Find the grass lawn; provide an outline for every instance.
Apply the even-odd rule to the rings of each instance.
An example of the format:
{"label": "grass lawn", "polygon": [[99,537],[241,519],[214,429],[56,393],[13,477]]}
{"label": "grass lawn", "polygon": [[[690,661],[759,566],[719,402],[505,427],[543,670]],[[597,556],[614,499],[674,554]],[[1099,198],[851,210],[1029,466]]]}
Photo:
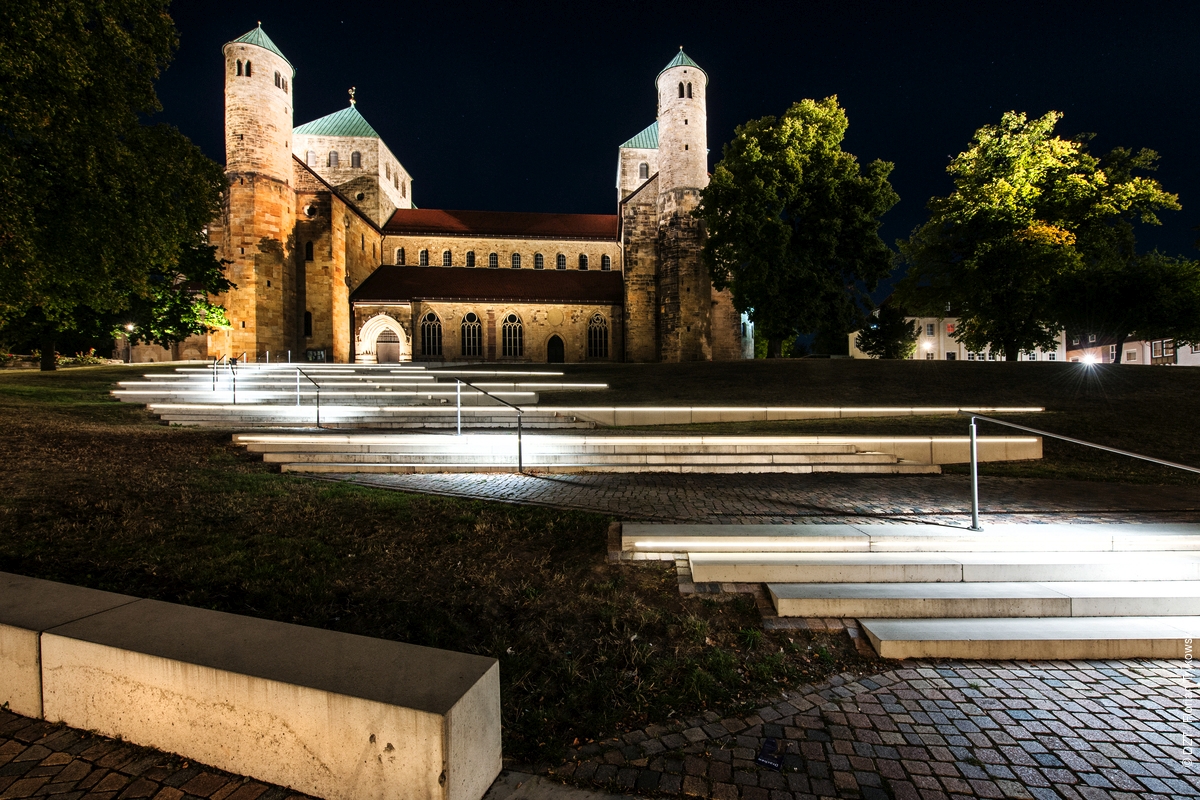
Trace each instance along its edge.
{"label": "grass lawn", "polygon": [[517,761],[554,761],[568,745],[704,709],[733,713],[772,693],[840,671],[871,671],[843,637],[763,633],[752,602],[685,599],[678,594],[673,567],[616,565],[604,561],[608,517],[376,490],[281,475],[232,446],[227,432],[161,426],[138,407],[115,402],[106,394],[113,382],[163,367],[78,368],[51,373],[0,371],[0,455],[0,570],[225,611],[494,656],[500,660],[505,753]]}
{"label": "grass lawn", "polygon": [[[1004,416],[1012,422],[1200,468],[1200,437],[1196,421],[1200,416],[1200,369],[1045,362],[1032,363],[799,359],[708,364],[635,365],[565,365],[570,378],[609,382],[609,392],[544,394],[541,402],[550,405],[775,405],[798,406],[929,405],[1042,406],[1045,413]],[[1012,477],[1065,478],[1117,482],[1200,485],[1200,476],[1073,444],[1045,438],[1043,460],[984,465],[983,474]],[[966,435],[969,421],[952,416],[741,423],[653,427],[655,431],[738,433]],[[981,422],[980,435],[1021,434],[1017,431]],[[967,467],[949,466],[944,472],[967,472]]]}

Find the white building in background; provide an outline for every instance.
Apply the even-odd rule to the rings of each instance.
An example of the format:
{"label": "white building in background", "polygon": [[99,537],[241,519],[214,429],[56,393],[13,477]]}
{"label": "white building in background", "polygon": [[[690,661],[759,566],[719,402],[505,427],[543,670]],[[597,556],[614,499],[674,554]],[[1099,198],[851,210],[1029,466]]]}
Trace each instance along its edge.
{"label": "white building in background", "polygon": [[[954,317],[939,318],[929,317],[907,317],[907,321],[918,323],[919,333],[912,360],[925,360],[1006,361],[1003,352],[986,349],[982,351],[971,351],[953,337],[959,321]],[[1066,347],[1064,334],[1060,333],[1057,338],[1057,347],[1050,349],[1039,348],[1033,351],[1021,353],[1020,361],[1066,361]],[[857,332],[851,332],[849,336],[849,353],[852,358],[871,358],[856,347]]]}
{"label": "white building in background", "polygon": [[[1121,345],[1121,363],[1132,365],[1169,365],[1200,366],[1200,346],[1176,345],[1173,339],[1155,339],[1151,340],[1128,340]],[[1067,357],[1072,362],[1085,361],[1091,363],[1116,363],[1118,355],[1118,345],[1112,337],[1093,334],[1070,334]]]}

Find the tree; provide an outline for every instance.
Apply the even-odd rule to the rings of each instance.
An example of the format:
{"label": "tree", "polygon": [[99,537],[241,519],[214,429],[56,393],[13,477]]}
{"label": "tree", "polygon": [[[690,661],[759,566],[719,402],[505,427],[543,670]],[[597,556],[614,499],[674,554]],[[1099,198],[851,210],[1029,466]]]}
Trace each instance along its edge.
{"label": "tree", "polygon": [[890,303],[885,303],[879,308],[877,313],[858,334],[855,344],[859,350],[874,358],[887,359],[910,359],[915,350],[919,334],[918,324],[908,319],[904,310]]}
{"label": "tree", "polygon": [[970,149],[958,155],[947,168],[956,187],[951,195],[929,200],[930,220],[899,244],[901,259],[909,270],[897,287],[897,299],[918,314],[943,316],[953,306],[959,319],[955,337],[971,350],[997,349],[1014,361],[1022,350],[1054,346],[1063,316],[1061,285],[1077,279],[1101,260],[1114,258],[1126,229],[1131,232],[1134,219],[1157,225],[1156,210],[1179,208],[1177,196],[1166,193],[1156,181],[1133,173],[1152,168],[1157,156],[1151,151],[1114,150],[1104,161],[1088,153],[1086,136],[1068,140],[1052,135],[1061,113],[1053,111],[1030,122],[1023,113],[1005,112],[999,125],[979,128]]}
{"label": "tree", "polygon": [[1116,339],[1117,364],[1122,360],[1125,342],[1134,335],[1146,339],[1174,339],[1177,344],[1200,344],[1200,262],[1168,256],[1156,251],[1144,255],[1102,261],[1066,279],[1060,288],[1061,319],[1068,330],[1103,333]]}
{"label": "tree", "polygon": [[716,168],[696,213],[706,224],[708,236],[702,253],[717,289],[730,288],[738,311],[749,312],[757,328],[769,340],[768,357],[779,357],[785,338],[821,330],[847,332],[857,327],[869,302],[867,295],[890,270],[891,252],[878,235],[879,218],[899,201],[888,180],[894,165],[876,160],[862,171],[855,157],[840,148],[849,122],[836,97],[797,102],[781,118],[765,117],[739,126]]}
{"label": "tree", "polygon": [[169,344],[201,329],[221,314],[206,298],[228,288],[222,265],[206,242],[205,226],[219,213],[224,182],[222,170],[173,127],[144,125],[139,117],[160,110],[153,84],[175,49],[178,39],[164,0],[9,0],[0,6],[0,187],[0,326],[10,338],[39,339],[45,368],[54,368],[55,341],[65,334],[112,328],[135,313],[149,320],[175,319],[178,324],[137,329],[135,337]]}

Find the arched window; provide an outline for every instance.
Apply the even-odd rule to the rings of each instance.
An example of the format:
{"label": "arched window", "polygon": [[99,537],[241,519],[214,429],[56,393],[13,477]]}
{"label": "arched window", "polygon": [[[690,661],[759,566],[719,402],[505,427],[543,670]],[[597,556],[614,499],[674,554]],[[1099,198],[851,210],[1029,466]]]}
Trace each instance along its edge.
{"label": "arched window", "polygon": [[461,355],[468,357],[482,357],[482,326],[478,317],[475,313],[471,312],[464,316],[461,326]]}
{"label": "arched window", "polygon": [[286,77],[282,79],[282,88],[285,92],[285,94],[288,90],[288,81]]}
{"label": "arched window", "polygon": [[498,253],[493,252],[488,255],[488,268],[498,268]]}
{"label": "arched window", "polygon": [[566,270],[566,259],[565,254],[559,253],[556,257],[556,269],[561,270]]}
{"label": "arched window", "polygon": [[644,162],[639,164],[638,171],[638,175],[639,179],[649,179],[649,164]]}
{"label": "arched window", "polygon": [[588,323],[587,358],[608,358],[609,350],[608,323],[601,313],[596,313]]}
{"label": "arched window", "polygon": [[579,254],[579,270],[588,270],[588,256],[585,254]]}
{"label": "arched window", "polygon": [[361,155],[359,151],[353,151],[351,154],[351,168],[361,168]]}
{"label": "arched window", "polygon": [[521,257],[519,253],[513,253],[511,257],[511,267],[514,269],[521,269]]}
{"label": "arched window", "polygon": [[390,163],[385,163],[385,177],[390,180],[392,176]]}
{"label": "arched window", "polygon": [[396,254],[395,263],[398,265],[405,265],[405,248],[396,248]]}
{"label": "arched window", "polygon": [[305,163],[310,166],[314,164],[317,159],[317,155],[315,151],[307,150],[305,157]]}
{"label": "arched window", "polygon": [[431,311],[422,318],[421,328],[422,355],[442,357],[442,326],[441,322],[435,313]]}
{"label": "arched window", "polygon": [[277,70],[274,74],[274,80],[276,88],[282,88],[282,80],[281,75]]}
{"label": "arched window", "polygon": [[611,257],[606,254],[602,255],[601,266],[602,271],[611,271]]}
{"label": "arched window", "polygon": [[419,252],[419,266],[429,266],[429,257],[427,249],[421,249]]}
{"label": "arched window", "polygon": [[400,188],[401,188],[402,197],[407,197],[407,184],[406,180],[401,182]]}
{"label": "arched window", "polygon": [[245,76],[250,77],[252,73],[251,61],[247,60],[245,64]]}
{"label": "arched window", "polygon": [[314,261],[314,247],[312,241],[308,241],[305,245],[305,261]]}
{"label": "arched window", "polygon": [[328,166],[334,168],[338,167],[339,159],[337,151],[330,151],[328,158]]}
{"label": "arched window", "polygon": [[239,58],[236,63],[236,76],[243,76],[243,67],[242,62]]}
{"label": "arched window", "polygon": [[505,316],[502,326],[502,356],[507,357],[523,357],[523,326],[519,317],[514,312]]}
{"label": "arched window", "polygon": [[305,311],[304,316],[304,337],[310,337],[313,335],[313,320],[311,311]]}
{"label": "arched window", "polygon": [[468,251],[466,254],[466,266],[470,268],[475,268],[475,255],[474,251]]}
{"label": "arched window", "polygon": [[680,82],[678,88],[678,95],[681,99],[685,97],[685,87],[683,82]]}
{"label": "arched window", "polygon": [[534,257],[534,270],[540,270],[544,269],[544,256],[540,253],[536,253]]}
{"label": "arched window", "polygon": [[692,85],[689,81],[686,88],[686,94],[687,98],[692,98]]}
{"label": "arched window", "polygon": [[442,266],[447,267],[452,266],[452,258],[450,250],[444,250],[442,256]]}

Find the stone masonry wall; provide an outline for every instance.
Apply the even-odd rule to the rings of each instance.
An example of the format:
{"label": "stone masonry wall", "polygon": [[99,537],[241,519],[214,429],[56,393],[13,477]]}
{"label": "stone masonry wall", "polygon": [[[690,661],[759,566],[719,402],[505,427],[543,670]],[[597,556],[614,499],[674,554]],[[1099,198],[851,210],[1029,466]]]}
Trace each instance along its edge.
{"label": "stone masonry wall", "polygon": [[[552,336],[563,339],[565,360],[569,363],[592,361],[619,361],[624,348],[622,306],[602,304],[541,304],[490,302],[415,302],[394,304],[364,303],[355,304],[355,339],[359,339],[364,325],[377,315],[384,314],[396,319],[410,338],[413,360],[460,361],[547,362],[547,347]],[[461,327],[464,316],[473,312],[480,318],[483,330],[483,357],[469,357],[462,354]],[[518,316],[523,326],[524,354],[519,357],[504,357],[500,340],[504,318],[513,313]],[[591,359],[587,357],[588,325],[597,313],[608,323],[609,353],[607,358]],[[422,353],[421,321],[431,311],[436,313],[442,325],[442,356]],[[374,352],[374,342],[362,342],[363,346]]]}
{"label": "stone masonry wall", "polygon": [[610,257],[612,271],[621,270],[621,246],[616,240],[562,240],[456,236],[408,235],[385,235],[384,240],[385,255],[384,263],[397,264],[397,249],[404,248],[406,265],[419,265],[419,255],[421,248],[428,251],[430,266],[441,266],[445,249],[451,251],[451,266],[465,267],[467,251],[475,252],[475,268],[487,268],[489,254],[494,251],[498,257],[498,269],[512,268],[511,258],[513,253],[521,254],[521,269],[534,269],[535,254],[542,253],[547,271],[555,269],[557,253],[565,254],[567,269],[579,269],[579,254],[588,255],[589,270],[600,271],[603,254]]}
{"label": "stone masonry wall", "polygon": [[656,178],[621,205],[622,248],[624,252],[625,324],[625,360],[633,362],[654,362],[660,359],[657,322],[659,310],[658,275],[659,268],[657,244],[658,236],[658,183]]}
{"label": "stone masonry wall", "polygon": [[209,334],[208,351],[210,355],[246,356],[250,361],[264,358],[267,351],[278,354],[294,347],[294,311],[296,304],[296,280],[293,256],[293,238],[295,193],[287,183],[253,173],[231,173],[226,174],[230,182],[221,219],[210,227],[210,240],[217,243],[221,257],[232,262],[227,268],[227,277],[235,284],[235,288],[215,299],[225,308],[231,323],[230,329]]}
{"label": "stone masonry wall", "polygon": [[713,359],[711,288],[711,280],[701,258],[703,231],[701,224],[690,213],[699,203],[699,190],[681,188],[659,194],[659,336],[661,361],[685,361],[708,360]]}
{"label": "stone masonry wall", "polygon": [[[658,151],[653,149],[620,148],[619,152],[618,165],[618,202],[623,200],[643,185],[658,172]],[[639,168],[642,163],[648,164],[648,178],[639,178],[640,172]]]}
{"label": "stone masonry wall", "polygon": [[[225,116],[226,168],[228,172],[260,174],[287,183],[292,176],[291,161],[293,69],[282,58],[263,48],[245,43],[229,43],[224,47],[225,65]],[[288,90],[275,86],[274,75],[277,70],[288,79]],[[243,76],[237,76],[237,61],[243,64]],[[252,65],[250,77],[244,74],[247,61]]]}
{"label": "stone masonry wall", "polygon": [[[411,207],[411,177],[382,141],[373,137],[329,137],[309,136],[296,134],[293,151],[297,157],[352,202],[378,225],[385,224],[395,209]],[[328,163],[330,151],[339,153],[338,167],[330,167]],[[358,169],[352,166],[352,152],[360,152],[360,165]]]}

